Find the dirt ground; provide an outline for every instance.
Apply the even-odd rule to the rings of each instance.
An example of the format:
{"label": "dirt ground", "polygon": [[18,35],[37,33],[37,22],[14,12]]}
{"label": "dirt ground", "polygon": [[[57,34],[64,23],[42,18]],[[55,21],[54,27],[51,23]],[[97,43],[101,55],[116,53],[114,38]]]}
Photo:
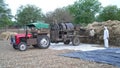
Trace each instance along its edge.
{"label": "dirt ground", "polygon": [[0,68],[118,68],[116,67],[111,65],[99,63],[92,62],[86,61],[79,59],[70,58],[61,56],[58,55],[60,54],[70,52],[70,50],[59,50],[43,49],[36,49],[32,47],[31,47],[26,51],[20,52],[22,51],[14,50],[12,47],[9,43],[9,41],[6,41],[0,40]]}

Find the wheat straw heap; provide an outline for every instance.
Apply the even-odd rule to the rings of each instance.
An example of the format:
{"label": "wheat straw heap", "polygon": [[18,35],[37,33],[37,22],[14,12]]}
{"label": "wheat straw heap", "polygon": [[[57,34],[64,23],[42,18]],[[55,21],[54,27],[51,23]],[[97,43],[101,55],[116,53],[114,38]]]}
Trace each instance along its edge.
{"label": "wheat straw heap", "polygon": [[115,21],[108,20],[110,21],[102,22],[94,22],[91,24],[87,24],[89,25],[85,28],[88,30],[92,29],[91,28],[95,29],[97,36],[97,37],[94,41],[94,42],[99,43],[103,43],[103,34],[104,26],[106,25],[108,28],[110,35],[109,33],[110,36],[109,41],[110,45],[113,45],[120,46],[120,21],[114,20]]}
{"label": "wheat straw heap", "polygon": [[0,39],[5,40],[10,40],[10,36],[13,35],[18,34],[16,32],[12,32],[6,31],[7,32],[2,32],[0,35]]}

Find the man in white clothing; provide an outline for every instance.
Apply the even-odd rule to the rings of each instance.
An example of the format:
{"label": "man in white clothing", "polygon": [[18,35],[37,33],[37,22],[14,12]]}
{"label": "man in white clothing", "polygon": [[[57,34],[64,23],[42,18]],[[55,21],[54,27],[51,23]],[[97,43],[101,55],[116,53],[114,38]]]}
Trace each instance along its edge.
{"label": "man in white clothing", "polygon": [[103,38],[104,40],[104,44],[105,48],[108,48],[109,46],[109,41],[108,43],[109,36],[109,32],[106,26],[104,26],[104,34]]}

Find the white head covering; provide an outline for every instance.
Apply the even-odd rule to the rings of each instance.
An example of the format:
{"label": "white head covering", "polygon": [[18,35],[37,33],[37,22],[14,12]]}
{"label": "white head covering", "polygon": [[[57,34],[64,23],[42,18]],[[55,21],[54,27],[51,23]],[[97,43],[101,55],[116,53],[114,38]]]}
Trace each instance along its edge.
{"label": "white head covering", "polygon": [[104,29],[107,29],[106,25],[105,27],[104,25]]}
{"label": "white head covering", "polygon": [[110,38],[109,37],[109,32],[106,26],[104,26],[104,39]]}

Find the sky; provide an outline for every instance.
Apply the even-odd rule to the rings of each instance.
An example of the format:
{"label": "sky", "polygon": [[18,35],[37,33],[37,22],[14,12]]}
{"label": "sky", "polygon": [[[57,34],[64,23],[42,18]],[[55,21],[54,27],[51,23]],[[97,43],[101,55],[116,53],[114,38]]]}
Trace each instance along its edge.
{"label": "sky", "polygon": [[[24,5],[24,6],[28,4],[34,5],[42,9],[42,12],[45,13],[52,11],[53,11],[57,8],[61,8],[68,5],[73,4],[75,4],[73,3],[77,0],[5,0],[5,3],[9,5],[8,6],[11,10],[13,15],[15,15],[18,8],[22,5]],[[120,1],[120,0],[99,0],[99,2],[101,2],[103,7],[107,6],[108,5],[117,5],[120,9],[120,3],[119,5]]]}

